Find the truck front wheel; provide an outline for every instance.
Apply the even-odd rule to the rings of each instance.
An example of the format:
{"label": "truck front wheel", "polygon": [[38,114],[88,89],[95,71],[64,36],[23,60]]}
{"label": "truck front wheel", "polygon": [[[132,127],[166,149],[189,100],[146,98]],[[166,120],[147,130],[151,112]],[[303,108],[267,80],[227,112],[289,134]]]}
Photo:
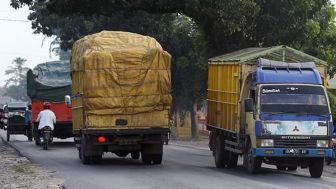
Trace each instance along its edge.
{"label": "truck front wheel", "polygon": [[261,167],[262,161],[257,157],[253,157],[252,152],[252,147],[250,146],[247,153],[244,154],[244,165],[246,165],[246,167],[249,173],[254,174],[258,173]]}
{"label": "truck front wheel", "polygon": [[320,178],[323,172],[323,168],[324,164],[323,158],[317,158],[315,159],[311,159],[309,162],[309,170],[311,177],[316,178]]}

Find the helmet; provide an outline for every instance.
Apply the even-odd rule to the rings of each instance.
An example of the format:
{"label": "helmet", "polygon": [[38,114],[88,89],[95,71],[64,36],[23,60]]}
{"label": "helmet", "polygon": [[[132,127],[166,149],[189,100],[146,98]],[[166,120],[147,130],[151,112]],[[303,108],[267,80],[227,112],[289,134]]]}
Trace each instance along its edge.
{"label": "helmet", "polygon": [[44,102],[43,104],[43,108],[46,109],[50,109],[51,104],[48,102]]}

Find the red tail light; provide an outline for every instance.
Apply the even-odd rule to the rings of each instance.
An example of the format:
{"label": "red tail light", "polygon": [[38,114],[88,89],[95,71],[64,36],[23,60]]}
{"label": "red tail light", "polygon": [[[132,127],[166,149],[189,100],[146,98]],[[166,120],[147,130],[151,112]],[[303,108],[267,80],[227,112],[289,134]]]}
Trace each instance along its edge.
{"label": "red tail light", "polygon": [[98,142],[101,143],[105,143],[106,141],[106,137],[102,136],[99,136],[97,139]]}

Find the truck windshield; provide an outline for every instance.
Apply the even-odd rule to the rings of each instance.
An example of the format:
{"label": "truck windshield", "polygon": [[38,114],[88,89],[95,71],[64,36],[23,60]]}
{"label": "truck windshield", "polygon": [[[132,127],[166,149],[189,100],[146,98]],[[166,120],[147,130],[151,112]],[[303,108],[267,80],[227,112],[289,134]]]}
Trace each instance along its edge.
{"label": "truck windshield", "polygon": [[326,96],[324,91],[322,87],[316,86],[309,86],[289,85],[283,86],[278,85],[274,86],[264,86],[261,88],[260,95],[261,111],[265,113],[274,113],[278,112],[287,113],[293,113],[322,114],[327,114],[329,113]]}

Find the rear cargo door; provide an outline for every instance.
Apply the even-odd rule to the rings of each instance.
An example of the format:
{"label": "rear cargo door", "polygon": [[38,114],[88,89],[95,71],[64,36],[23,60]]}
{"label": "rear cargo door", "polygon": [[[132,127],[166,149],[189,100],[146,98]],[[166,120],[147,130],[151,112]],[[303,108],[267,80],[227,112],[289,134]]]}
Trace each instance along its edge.
{"label": "rear cargo door", "polygon": [[208,70],[208,95],[207,99],[208,105],[208,125],[211,126],[217,127],[235,132],[238,132],[237,122],[238,110],[238,105],[240,90],[239,84],[240,78],[240,65],[236,63],[209,63]]}

